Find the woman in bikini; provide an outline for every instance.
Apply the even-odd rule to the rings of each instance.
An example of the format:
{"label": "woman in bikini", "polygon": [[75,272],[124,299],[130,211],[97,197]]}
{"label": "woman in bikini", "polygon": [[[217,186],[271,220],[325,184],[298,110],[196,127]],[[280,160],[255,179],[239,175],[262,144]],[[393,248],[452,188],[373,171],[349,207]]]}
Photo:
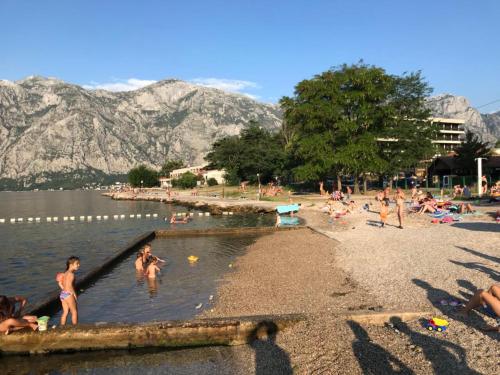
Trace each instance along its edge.
{"label": "woman in bikini", "polygon": [[78,270],[80,266],[80,261],[78,257],[71,256],[66,263],[66,271],[57,275],[57,280],[61,289],[60,296],[63,311],[60,325],[65,326],[68,314],[71,311],[72,324],[76,325],[78,321],[77,300],[77,296],[74,287],[74,283],[75,279],[74,272]]}
{"label": "woman in bikini", "polygon": [[[468,316],[471,310],[480,307],[491,316],[495,316],[500,319],[500,284],[494,284],[487,290],[478,290],[464,308],[459,312],[464,316]],[[491,330],[500,331],[500,327],[489,327],[485,330]]]}
{"label": "woman in bikini", "polygon": [[398,187],[395,194],[394,198],[396,202],[396,212],[398,217],[399,223],[399,227],[397,228],[403,229],[403,222],[404,210],[405,196],[401,188]]}
{"label": "woman in bikini", "polygon": [[[13,331],[22,329],[28,327],[34,330],[38,328],[37,322],[37,317],[35,316],[26,315],[21,317],[21,312],[27,301],[24,297],[19,296],[9,297],[0,295],[0,332],[4,332],[6,336]],[[16,303],[20,303],[20,308],[16,311]]]}

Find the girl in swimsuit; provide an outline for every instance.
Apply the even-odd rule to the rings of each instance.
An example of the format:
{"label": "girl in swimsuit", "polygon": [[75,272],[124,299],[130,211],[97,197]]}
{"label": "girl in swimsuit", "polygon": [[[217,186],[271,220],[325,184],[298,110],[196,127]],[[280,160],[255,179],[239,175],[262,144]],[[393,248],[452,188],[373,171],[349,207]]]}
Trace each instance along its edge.
{"label": "girl in swimsuit", "polygon": [[396,202],[396,212],[398,217],[399,223],[399,227],[397,228],[403,229],[403,224],[404,206],[405,196],[401,188],[398,187],[394,198]]}
{"label": "girl in swimsuit", "polygon": [[74,287],[74,281],[75,279],[74,272],[78,270],[80,266],[80,261],[78,257],[71,256],[66,263],[66,272],[57,275],[57,280],[61,289],[60,295],[63,311],[61,318],[61,325],[64,326],[69,312],[71,312],[72,323],[76,325],[78,321],[77,300],[77,296]]}

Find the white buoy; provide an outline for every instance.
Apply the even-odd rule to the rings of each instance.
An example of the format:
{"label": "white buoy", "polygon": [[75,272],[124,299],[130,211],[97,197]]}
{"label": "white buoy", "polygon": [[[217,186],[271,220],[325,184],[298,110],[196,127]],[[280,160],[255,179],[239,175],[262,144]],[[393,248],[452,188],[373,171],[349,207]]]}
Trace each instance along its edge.
{"label": "white buoy", "polygon": [[85,220],[85,216],[81,216],[79,217],[80,221],[81,221]]}
{"label": "white buoy", "polygon": [[124,213],[123,215],[122,213],[120,216],[120,219],[124,219],[125,217]]}
{"label": "white buoy", "polygon": [[210,212],[205,212],[205,216],[210,216]]}
{"label": "white buoy", "polygon": [[154,212],[153,217],[157,218],[155,217],[158,217],[158,215],[159,214],[155,213]]}
{"label": "white buoy", "polygon": [[53,221],[58,221],[58,217],[53,217]]}
{"label": "white buoy", "polygon": [[233,212],[229,212],[229,215],[233,215]]}
{"label": "white buoy", "polygon": [[140,214],[136,214],[136,218],[140,219],[142,215]]}
{"label": "white buoy", "polygon": [[33,218],[31,217],[30,216],[27,220],[29,221],[27,222],[33,222]]}
{"label": "white buoy", "polygon": [[52,222],[52,217],[47,217],[46,220],[48,222]]}
{"label": "white buoy", "polygon": [[72,221],[76,220],[75,219],[75,216],[71,216],[68,218]]}
{"label": "white buoy", "polygon": [[92,221],[92,216],[87,216],[87,220],[90,221]]}
{"label": "white buoy", "polygon": [[5,223],[5,219],[3,218],[1,218],[0,221],[0,223]]}
{"label": "white buoy", "polygon": [[36,222],[40,222],[41,220],[41,218],[40,217],[36,217],[35,220]]}
{"label": "white buoy", "polygon": [[15,223],[16,221],[16,219],[14,218],[10,218],[10,223]]}
{"label": "white buoy", "polygon": [[17,221],[19,222],[23,222],[23,218],[18,218]]}
{"label": "white buoy", "polygon": [[226,211],[222,212],[222,215],[228,215],[228,212],[224,212]]}
{"label": "white buoy", "polygon": [[190,217],[193,217],[194,215],[193,211],[192,213],[191,211],[189,214]]}
{"label": "white buoy", "polygon": [[146,218],[150,218],[151,216],[151,214],[146,214],[146,216],[145,214]]}
{"label": "white buoy", "polygon": [[134,214],[130,214],[129,217],[129,218],[133,218],[136,216]]}
{"label": "white buoy", "polygon": [[63,216],[63,221],[68,221],[68,216]]}
{"label": "white buoy", "polygon": [[101,220],[101,216],[99,215],[97,215],[96,218],[97,220]]}
{"label": "white buoy", "polygon": [[110,217],[108,215],[104,215],[103,218],[105,220],[106,220]]}

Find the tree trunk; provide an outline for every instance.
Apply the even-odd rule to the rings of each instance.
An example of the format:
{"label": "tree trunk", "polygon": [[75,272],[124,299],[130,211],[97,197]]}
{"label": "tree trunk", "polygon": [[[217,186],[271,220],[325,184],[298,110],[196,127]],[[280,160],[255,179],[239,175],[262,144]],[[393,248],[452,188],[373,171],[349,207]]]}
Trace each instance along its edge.
{"label": "tree trunk", "polygon": [[340,174],[337,174],[337,189],[338,191],[342,191],[342,187],[341,176]]}
{"label": "tree trunk", "polygon": [[366,174],[363,174],[363,194],[367,194],[367,178]]}
{"label": "tree trunk", "polygon": [[358,179],[358,174],[356,174],[358,173],[354,174],[354,194],[360,194],[359,184]]}

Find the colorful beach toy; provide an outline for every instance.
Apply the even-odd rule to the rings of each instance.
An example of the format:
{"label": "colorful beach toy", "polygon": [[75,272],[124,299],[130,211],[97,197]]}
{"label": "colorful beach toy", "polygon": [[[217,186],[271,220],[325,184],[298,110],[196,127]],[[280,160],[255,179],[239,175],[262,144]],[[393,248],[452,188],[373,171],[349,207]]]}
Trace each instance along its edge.
{"label": "colorful beach toy", "polygon": [[449,324],[446,320],[434,317],[426,322],[425,326],[428,330],[433,331],[444,332],[448,328]]}

